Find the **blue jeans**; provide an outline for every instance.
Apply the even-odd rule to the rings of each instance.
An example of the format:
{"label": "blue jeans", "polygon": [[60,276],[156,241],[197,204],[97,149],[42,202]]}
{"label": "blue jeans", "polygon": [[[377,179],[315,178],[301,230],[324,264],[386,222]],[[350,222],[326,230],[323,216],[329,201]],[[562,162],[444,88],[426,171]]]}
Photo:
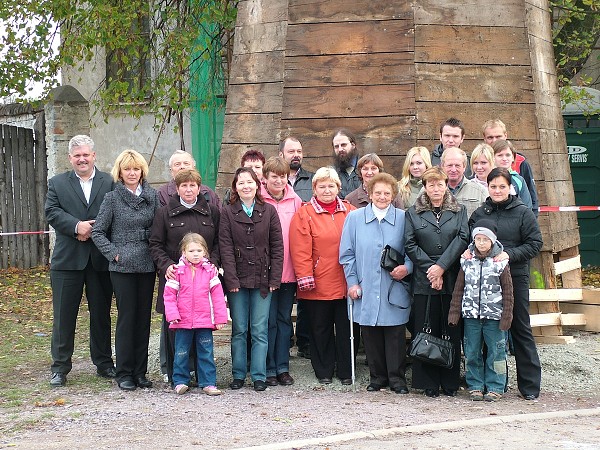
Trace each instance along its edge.
{"label": "blue jeans", "polygon": [[[506,332],[499,329],[499,321],[484,319],[464,319],[464,348],[466,364],[466,380],[469,390],[478,390],[503,394],[506,381]],[[484,365],[482,350],[484,341],[487,348],[487,358]]]}
{"label": "blue jeans", "polygon": [[291,316],[294,299],[297,287],[297,283],[282,283],[279,289],[272,292],[270,310],[268,324],[268,346],[266,374],[269,377],[275,376],[285,372],[289,372],[289,354],[290,340],[293,328]]}
{"label": "blue jeans", "polygon": [[190,381],[189,355],[192,343],[195,339],[196,347],[197,361],[196,376],[199,387],[216,386],[216,370],[213,351],[213,338],[212,329],[177,329],[175,333],[175,342],[173,372],[173,386],[181,384],[189,385]]}
{"label": "blue jeans", "polygon": [[266,381],[266,360],[268,348],[268,322],[271,299],[271,292],[264,299],[261,295],[259,289],[240,288],[239,292],[228,292],[228,300],[232,322],[231,352],[232,360],[232,374],[234,379],[245,380],[247,372],[247,352],[248,324],[250,324],[251,338],[251,356],[250,373],[252,382],[259,380]]}

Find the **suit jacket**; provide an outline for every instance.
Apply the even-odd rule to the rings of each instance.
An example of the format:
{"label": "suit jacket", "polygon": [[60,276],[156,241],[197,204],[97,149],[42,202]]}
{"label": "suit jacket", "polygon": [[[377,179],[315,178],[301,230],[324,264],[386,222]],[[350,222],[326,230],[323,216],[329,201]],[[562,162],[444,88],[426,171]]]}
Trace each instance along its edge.
{"label": "suit jacket", "polygon": [[51,268],[57,270],[83,270],[91,259],[94,269],[98,271],[108,271],[108,261],[98,250],[91,238],[83,242],[77,240],[75,232],[76,224],[80,221],[95,220],[106,193],[112,190],[114,185],[112,178],[109,174],[96,169],[93,181],[89,205],[86,200],[78,178],[73,170],[52,177],[48,183],[48,191],[45,206],[45,215],[48,222],[56,231],[56,241],[51,260]]}

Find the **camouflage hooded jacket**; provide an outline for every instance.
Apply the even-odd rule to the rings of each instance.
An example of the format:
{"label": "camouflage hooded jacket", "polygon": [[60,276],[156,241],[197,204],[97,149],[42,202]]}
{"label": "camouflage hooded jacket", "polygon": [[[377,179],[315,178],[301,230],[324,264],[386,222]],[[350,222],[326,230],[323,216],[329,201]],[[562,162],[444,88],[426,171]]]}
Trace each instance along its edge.
{"label": "camouflage hooded jacket", "polygon": [[514,300],[512,281],[507,260],[494,262],[493,257],[504,251],[502,245],[497,241],[492,248],[490,254],[483,259],[472,243],[468,246],[474,257],[468,260],[461,257],[461,266],[455,286],[451,303],[448,319],[450,325],[457,325],[461,314],[466,319],[500,320],[500,329],[505,330],[509,329],[512,321],[512,312]]}

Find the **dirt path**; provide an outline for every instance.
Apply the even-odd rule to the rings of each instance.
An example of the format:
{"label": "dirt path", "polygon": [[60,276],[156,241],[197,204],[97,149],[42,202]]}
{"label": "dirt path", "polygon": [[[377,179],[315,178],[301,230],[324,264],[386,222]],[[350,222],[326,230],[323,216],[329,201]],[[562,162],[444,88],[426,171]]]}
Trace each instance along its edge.
{"label": "dirt path", "polygon": [[[155,381],[155,388],[126,393],[113,386],[95,392],[78,383],[78,377],[92,370],[88,362],[81,362],[70,375],[68,387],[46,392],[47,403],[43,407],[28,404],[18,408],[0,409],[0,448],[109,448],[113,449],[152,448],[191,448],[214,449],[247,447],[331,436],[359,431],[368,431],[463,420],[543,413],[554,411],[600,408],[600,335],[586,334],[570,345],[540,347],[544,373],[543,393],[537,401],[527,402],[518,397],[515,388],[497,403],[470,402],[464,390],[456,397],[426,398],[418,390],[402,396],[388,391],[369,393],[365,391],[368,373],[359,356],[357,390],[335,383],[325,388],[315,381],[308,359],[291,358],[291,370],[296,379],[295,386],[270,388],[262,393],[255,393],[249,385],[238,391],[227,390],[221,397],[209,397],[194,389],[189,394],[178,396],[164,383]],[[475,426],[449,430],[422,432],[375,439],[362,439],[331,444],[319,443],[305,447],[318,449],[383,448],[466,448],[471,443],[473,447],[498,448],[509,443],[522,448],[600,448],[600,417],[595,416],[540,419],[533,422],[514,422],[492,426],[484,433]],[[222,341],[217,350],[219,383],[224,386],[231,380],[227,343]],[[489,436],[489,442],[470,440],[474,435]],[[159,379],[155,373],[150,378]]]}

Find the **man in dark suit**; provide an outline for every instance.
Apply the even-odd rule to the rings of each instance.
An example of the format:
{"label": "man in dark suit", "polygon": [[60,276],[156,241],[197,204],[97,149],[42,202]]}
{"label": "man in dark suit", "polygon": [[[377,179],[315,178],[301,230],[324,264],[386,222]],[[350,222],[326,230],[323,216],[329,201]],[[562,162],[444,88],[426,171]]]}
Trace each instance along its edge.
{"label": "man in dark suit", "polygon": [[53,297],[53,309],[54,315],[51,348],[53,362],[51,367],[52,375],[50,384],[53,388],[66,385],[66,376],[72,367],[76,322],[84,286],[90,314],[90,355],[100,377],[113,378],[116,374],[112,357],[110,311],[113,291],[108,269],[108,262],[91,240],[92,227],[105,194],[113,189],[112,176],[95,168],[94,143],[90,137],[78,134],[70,140],[68,157],[73,170],[55,176],[49,180],[45,211],[47,221],[55,229],[56,239],[51,261],[50,275]]}

